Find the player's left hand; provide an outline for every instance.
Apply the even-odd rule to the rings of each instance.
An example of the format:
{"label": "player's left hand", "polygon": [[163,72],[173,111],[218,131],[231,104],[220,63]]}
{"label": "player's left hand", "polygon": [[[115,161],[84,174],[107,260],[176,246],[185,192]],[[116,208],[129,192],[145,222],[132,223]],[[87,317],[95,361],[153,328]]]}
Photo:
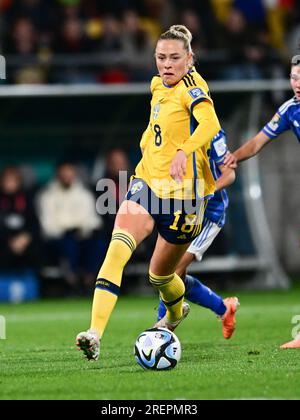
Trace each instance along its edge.
{"label": "player's left hand", "polygon": [[182,150],[178,150],[176,154],[176,155],[172,161],[170,168],[170,174],[173,179],[179,184],[183,181],[183,178],[186,174],[187,157],[184,151]]}

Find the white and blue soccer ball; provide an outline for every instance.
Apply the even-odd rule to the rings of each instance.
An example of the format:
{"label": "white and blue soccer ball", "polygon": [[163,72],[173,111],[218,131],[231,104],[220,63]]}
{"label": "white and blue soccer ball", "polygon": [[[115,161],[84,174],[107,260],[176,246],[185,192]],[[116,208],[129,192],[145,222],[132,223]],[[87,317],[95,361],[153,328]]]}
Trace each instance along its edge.
{"label": "white and blue soccer ball", "polygon": [[145,369],[158,370],[162,370],[173,369],[179,361],[181,357],[181,345],[177,336],[172,332],[165,328],[152,328],[143,332],[137,337],[134,348],[134,356],[141,367]]}

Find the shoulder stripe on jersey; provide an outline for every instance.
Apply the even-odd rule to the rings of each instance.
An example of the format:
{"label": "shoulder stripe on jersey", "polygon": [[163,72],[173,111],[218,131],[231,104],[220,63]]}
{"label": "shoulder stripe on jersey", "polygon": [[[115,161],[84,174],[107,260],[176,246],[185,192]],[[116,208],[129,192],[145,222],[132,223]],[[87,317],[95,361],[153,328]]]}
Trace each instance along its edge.
{"label": "shoulder stripe on jersey", "polygon": [[186,77],[188,77],[189,80],[191,84],[191,86],[195,86],[196,87],[197,86],[193,77],[191,74],[187,74]]}
{"label": "shoulder stripe on jersey", "polygon": [[184,82],[186,86],[187,87],[191,87],[196,86],[192,83],[194,82],[190,79],[188,73],[187,75],[183,77]]}
{"label": "shoulder stripe on jersey", "polygon": [[187,87],[192,87],[191,81],[190,80],[187,76],[186,74],[183,79]]}
{"label": "shoulder stripe on jersey", "polygon": [[185,78],[184,76],[182,80],[184,81],[186,87],[188,88],[189,87],[188,83],[185,79]]}
{"label": "shoulder stripe on jersey", "polygon": [[280,116],[281,115],[287,112],[287,111],[290,107],[298,105],[296,102],[293,102],[286,106],[283,111],[278,111],[280,112]]}
{"label": "shoulder stripe on jersey", "polygon": [[285,109],[292,103],[292,99],[288,101],[283,104],[279,109],[280,112],[284,112]]}
{"label": "shoulder stripe on jersey", "polygon": [[292,105],[295,104],[294,99],[293,97],[292,99],[291,99],[287,101],[279,108],[279,112],[284,113],[285,113],[288,108]]}
{"label": "shoulder stripe on jersey", "polygon": [[192,74],[188,74],[188,75],[192,80],[192,84],[193,82],[194,86],[198,86],[197,85]]}

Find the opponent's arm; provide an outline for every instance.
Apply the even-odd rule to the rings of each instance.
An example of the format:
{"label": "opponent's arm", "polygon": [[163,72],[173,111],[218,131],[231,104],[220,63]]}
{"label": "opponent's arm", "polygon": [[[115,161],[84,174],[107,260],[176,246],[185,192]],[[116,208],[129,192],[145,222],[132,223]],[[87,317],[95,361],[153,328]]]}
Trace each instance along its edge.
{"label": "opponent's arm", "polygon": [[216,190],[218,191],[225,188],[229,186],[234,182],[236,177],[235,172],[235,170],[222,164],[223,165],[219,165],[219,169],[220,169],[222,175],[220,177],[216,182]]}
{"label": "opponent's arm", "polygon": [[273,139],[269,137],[262,131],[259,132],[259,133],[250,139],[233,153],[239,163],[250,158],[254,156],[260,152],[260,151]]}

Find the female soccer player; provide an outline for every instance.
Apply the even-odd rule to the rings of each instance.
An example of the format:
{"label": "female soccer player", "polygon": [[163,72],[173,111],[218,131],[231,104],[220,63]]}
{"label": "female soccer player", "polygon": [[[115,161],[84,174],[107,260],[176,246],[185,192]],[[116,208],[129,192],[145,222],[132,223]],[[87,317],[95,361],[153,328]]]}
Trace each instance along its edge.
{"label": "female soccer player", "polygon": [[159,75],[153,78],[151,84],[152,95],[150,120],[148,126],[141,139],[142,158],[136,169],[134,178],[131,183],[125,200],[121,205],[117,215],[110,245],[96,282],[90,330],[77,335],[77,344],[88,359],[98,360],[101,339],[120,292],[120,287],[123,270],[135,249],[152,231],[156,222],[159,235],[150,264],[149,274],[150,282],[159,290],[161,298],[167,307],[166,317],[159,321],[159,325],[174,330],[189,312],[189,305],[183,302],[185,288],[182,280],[175,272],[176,266],[191,242],[200,232],[206,200],[213,196],[216,187],[209,165],[208,151],[211,140],[221,128],[206,83],[193,67],[193,52],[191,48],[192,35],[185,26],[175,25],[161,35],[156,46],[155,56]]}
{"label": "female soccer player", "polygon": [[[291,61],[291,67],[290,82],[294,93],[294,97],[283,104],[277,111],[270,122],[264,126],[262,130],[238,149],[231,155],[225,158],[224,164],[233,168],[235,168],[237,162],[241,162],[254,156],[260,152],[260,150],[282,133],[291,129],[300,143],[300,55],[295,55]],[[293,340],[282,345],[281,348],[300,348],[300,335]]]}
{"label": "female soccer player", "polygon": [[[224,165],[224,159],[228,151],[225,131],[221,129],[217,135],[212,140],[210,148],[210,167],[215,180],[217,189],[213,197],[209,201],[204,214],[204,218],[202,228],[198,237],[194,239],[177,266],[176,272],[183,280],[185,284],[185,298],[194,303],[212,310],[222,321],[223,327],[223,335],[225,339],[230,339],[234,333],[235,327],[235,314],[238,308],[239,302],[237,297],[229,297],[223,300],[222,298],[200,282],[200,280],[190,275],[186,275],[187,270],[192,261],[196,260],[201,261],[204,254],[225,225],[226,213],[229,201],[225,188],[232,184],[235,179],[235,173],[234,169]],[[165,315],[166,308],[161,299],[158,310],[158,321]]]}

